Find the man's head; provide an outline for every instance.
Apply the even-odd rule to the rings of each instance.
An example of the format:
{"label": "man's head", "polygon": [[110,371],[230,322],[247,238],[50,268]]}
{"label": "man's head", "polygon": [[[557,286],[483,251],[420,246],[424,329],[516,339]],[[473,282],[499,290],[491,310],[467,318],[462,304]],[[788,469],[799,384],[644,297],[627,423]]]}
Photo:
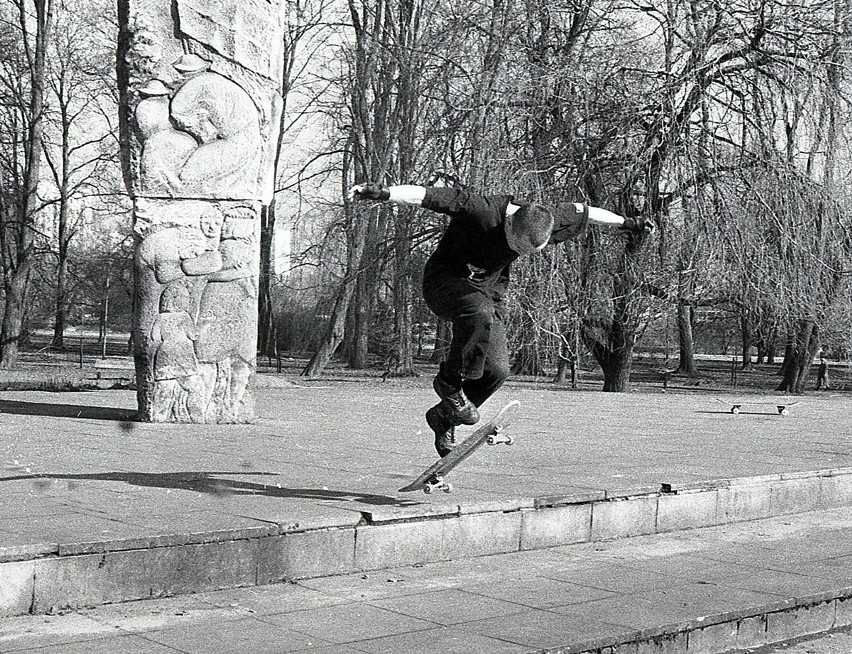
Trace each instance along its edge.
{"label": "man's head", "polygon": [[505,221],[505,233],[510,248],[521,255],[531,254],[544,248],[550,239],[554,224],[554,217],[550,210],[540,204],[531,203],[522,206],[512,214],[507,214]]}

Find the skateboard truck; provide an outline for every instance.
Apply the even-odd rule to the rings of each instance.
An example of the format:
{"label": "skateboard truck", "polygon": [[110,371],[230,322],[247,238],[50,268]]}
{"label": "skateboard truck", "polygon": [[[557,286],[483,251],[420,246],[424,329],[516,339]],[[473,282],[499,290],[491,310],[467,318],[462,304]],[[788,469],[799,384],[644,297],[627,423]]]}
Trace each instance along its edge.
{"label": "skateboard truck", "polygon": [[441,490],[446,493],[450,493],[452,490],[452,484],[443,480],[442,476],[436,475],[426,481],[423,488],[424,494],[431,494],[437,490]]}
{"label": "skateboard truck", "polygon": [[510,445],[514,444],[514,438],[510,435],[503,435],[501,430],[499,428],[494,430],[493,434],[488,436],[486,440],[486,444],[490,446],[501,444]]}

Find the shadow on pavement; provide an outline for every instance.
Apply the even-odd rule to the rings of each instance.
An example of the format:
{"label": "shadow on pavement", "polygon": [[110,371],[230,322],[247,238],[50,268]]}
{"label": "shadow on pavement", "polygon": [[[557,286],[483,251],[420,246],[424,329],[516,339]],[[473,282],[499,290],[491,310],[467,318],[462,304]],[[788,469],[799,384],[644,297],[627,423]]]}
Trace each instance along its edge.
{"label": "shadow on pavement", "polygon": [[80,474],[34,474],[0,478],[0,482],[32,480],[38,489],[41,484],[48,485],[51,480],[123,482],[135,486],[161,488],[191,491],[219,496],[242,495],[256,495],[292,499],[334,500],[344,502],[358,502],[371,505],[390,506],[409,506],[416,503],[409,500],[402,500],[396,497],[367,493],[352,492],[322,488],[294,488],[280,486],[276,483],[267,484],[237,480],[229,477],[244,475],[278,477],[274,473],[256,472],[220,472],[179,472],[157,473],[127,472],[111,472]]}
{"label": "shadow on pavement", "polygon": [[131,423],[136,417],[136,409],[126,409],[110,407],[87,406],[5,400],[0,400],[0,413],[20,415],[37,415],[49,417],[77,418],[107,420]]}

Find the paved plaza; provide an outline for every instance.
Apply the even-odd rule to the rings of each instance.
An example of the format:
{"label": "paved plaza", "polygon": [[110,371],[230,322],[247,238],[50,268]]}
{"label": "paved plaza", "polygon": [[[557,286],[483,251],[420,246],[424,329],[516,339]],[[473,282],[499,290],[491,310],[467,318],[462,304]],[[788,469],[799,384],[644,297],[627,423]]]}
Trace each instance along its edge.
{"label": "paved plaza", "polygon": [[[845,621],[850,547],[844,534],[851,520],[845,483],[852,464],[849,421],[852,399],[840,394],[806,395],[783,417],[768,403],[731,415],[727,401],[746,396],[682,391],[612,394],[509,382],[484,409],[486,417],[511,399],[522,402],[513,430],[515,445],[485,448],[451,474],[453,494],[401,494],[396,490],[436,458],[422,413],[434,400],[427,380],[313,381],[265,378],[256,391],[258,420],[248,425],[182,425],[133,423],[135,396],[131,391],[0,392],[0,573],[13,581],[0,591],[8,617],[0,619],[0,652],[287,652],[415,652],[436,648],[448,652],[532,651],[583,644],[608,647],[605,640],[642,632],[647,641],[673,625],[696,642],[700,617],[718,617],[714,643],[743,621],[794,607],[792,597],[819,609],[821,629]],[[101,586],[88,597],[72,595],[88,584],[151,586],[142,574],[163,565],[163,575],[193,568],[189,558],[166,568],[162,558],[135,558],[213,545],[220,548],[187,576],[203,577],[201,586],[163,587],[159,594],[179,597],[118,604]],[[662,527],[664,501],[704,497],[721,506],[718,489],[727,489],[729,506],[753,512],[732,517],[732,524],[710,517],[702,524]],[[606,532],[605,509],[630,507],[615,520],[629,531],[649,506],[658,531]],[[216,633],[210,622],[233,622],[240,640],[214,650],[189,634]],[[591,534],[559,545],[566,524],[553,516],[584,515]],[[262,578],[263,551],[278,538],[275,562],[283,567]],[[248,578],[238,572],[248,542],[254,548]],[[764,539],[749,518],[768,518]],[[328,562],[342,552],[350,559],[336,568]],[[119,629],[124,650],[109,642]],[[81,633],[93,643],[71,647]],[[132,614],[131,626],[112,623]],[[49,567],[70,560],[74,568]]]}

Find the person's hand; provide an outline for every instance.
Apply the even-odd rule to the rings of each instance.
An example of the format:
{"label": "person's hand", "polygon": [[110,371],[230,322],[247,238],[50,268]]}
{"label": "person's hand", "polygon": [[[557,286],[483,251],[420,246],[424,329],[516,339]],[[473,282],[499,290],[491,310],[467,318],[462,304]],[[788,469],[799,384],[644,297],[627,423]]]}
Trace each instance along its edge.
{"label": "person's hand", "polygon": [[632,233],[639,235],[652,235],[656,230],[656,223],[651,219],[644,216],[634,218],[625,218],[623,223],[618,229],[623,232]]}
{"label": "person's hand", "polygon": [[372,182],[357,184],[352,187],[349,192],[349,200],[368,200],[387,201],[390,197],[390,191],[382,185]]}

